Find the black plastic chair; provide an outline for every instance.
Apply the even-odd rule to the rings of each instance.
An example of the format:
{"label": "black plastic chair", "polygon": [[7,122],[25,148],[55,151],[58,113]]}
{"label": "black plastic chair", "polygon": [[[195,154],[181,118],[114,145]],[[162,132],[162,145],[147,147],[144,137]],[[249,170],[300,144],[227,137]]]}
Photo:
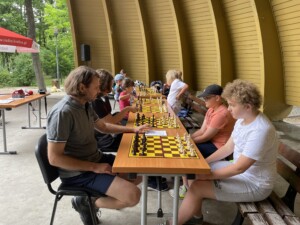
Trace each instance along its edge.
{"label": "black plastic chair", "polygon": [[36,147],[35,154],[43,176],[44,181],[47,185],[50,192],[55,195],[55,200],[52,213],[50,225],[53,225],[56,210],[58,201],[65,195],[70,196],[88,196],[88,202],[91,215],[93,220],[93,224],[95,225],[99,224],[97,222],[95,209],[92,203],[91,197],[99,197],[103,195],[91,190],[86,188],[70,186],[66,186],[62,184],[55,190],[51,187],[52,182],[58,178],[59,176],[57,168],[49,164],[47,152],[47,142],[46,133],[40,137],[40,138]]}

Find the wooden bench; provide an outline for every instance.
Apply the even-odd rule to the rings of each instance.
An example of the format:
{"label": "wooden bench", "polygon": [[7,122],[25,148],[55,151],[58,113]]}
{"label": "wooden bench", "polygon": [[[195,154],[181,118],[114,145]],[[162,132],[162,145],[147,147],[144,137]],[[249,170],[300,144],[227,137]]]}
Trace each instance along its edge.
{"label": "wooden bench", "polygon": [[190,130],[191,129],[199,129],[200,127],[199,122],[198,122],[195,120],[189,115],[185,116],[187,117],[180,117],[179,116],[180,120],[187,131],[188,133]]}
{"label": "wooden bench", "polygon": [[299,217],[294,214],[294,210],[295,200],[298,192],[300,194],[300,153],[288,147],[283,144],[280,144],[279,151],[279,155],[277,159],[277,170],[278,174],[286,180],[290,184],[283,198],[278,197],[278,195],[274,192],[266,199],[262,201],[256,202],[249,202],[237,203],[238,211],[235,219],[232,225],[240,225],[244,222],[244,218],[248,218],[252,225],[282,225],[286,224],[291,225],[300,225],[300,221]]}
{"label": "wooden bench", "polygon": [[[192,129],[198,129],[200,128],[205,114],[207,109],[203,106],[203,102],[201,106],[200,104],[195,102],[195,100],[199,100],[200,101],[196,96],[192,95],[188,92],[187,92],[183,98],[182,99],[182,100],[184,107],[183,109],[187,112],[185,116],[179,116],[180,119],[184,127],[186,128],[187,132],[188,132]],[[199,119],[196,114],[201,114],[203,117],[203,118]],[[197,109],[199,110],[194,110]]]}

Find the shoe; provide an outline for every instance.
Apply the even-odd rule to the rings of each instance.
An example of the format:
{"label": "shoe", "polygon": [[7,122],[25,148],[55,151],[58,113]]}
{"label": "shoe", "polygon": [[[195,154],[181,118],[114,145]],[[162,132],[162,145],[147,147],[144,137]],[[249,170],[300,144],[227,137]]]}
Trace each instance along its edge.
{"label": "shoe", "polygon": [[[158,186],[156,180],[149,180],[148,183],[148,190],[153,191],[159,191],[158,188]],[[160,187],[162,192],[169,190],[169,188],[167,182],[162,181],[161,183],[161,187]]]}
{"label": "shoe", "polygon": [[[182,199],[184,198],[187,191],[187,187],[186,189],[185,185],[183,185],[179,187],[179,198]],[[170,196],[174,198],[174,189],[170,189],[172,190],[169,190],[169,194],[172,195]]]}
{"label": "shoe", "polygon": [[203,216],[199,218],[197,218],[193,217],[185,223],[183,224],[186,225],[202,225],[203,223]]}
{"label": "shoe", "polygon": [[[73,197],[71,201],[72,205],[72,206],[80,215],[80,217],[84,225],[93,225],[93,221],[91,216],[90,213],[87,197],[85,196],[75,196],[77,197]],[[97,221],[97,224],[101,224],[100,223],[99,217],[101,216],[101,211],[97,208],[95,208],[96,217]]]}

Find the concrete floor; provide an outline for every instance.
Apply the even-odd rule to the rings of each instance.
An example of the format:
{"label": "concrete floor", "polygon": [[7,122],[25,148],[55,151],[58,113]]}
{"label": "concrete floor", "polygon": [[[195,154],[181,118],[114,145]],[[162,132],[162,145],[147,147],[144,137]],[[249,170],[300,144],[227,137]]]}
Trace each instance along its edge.
{"label": "concrete floor", "polygon": [[[27,106],[25,105],[6,112],[6,119],[7,141],[8,151],[17,151],[17,155],[0,155],[0,225],[40,225],[49,224],[54,198],[45,185],[39,168],[34,155],[34,149],[38,139],[46,131],[43,129],[21,129],[21,126],[27,125]],[[220,202],[209,200],[204,202],[204,212],[205,224],[216,225],[226,225],[231,224],[236,212],[236,207],[234,203]],[[102,224],[109,225],[127,224],[134,225],[140,224],[140,203],[136,207],[119,210],[114,210],[102,209]],[[71,206],[71,197],[64,197],[58,205],[55,224],[69,224],[76,225],[82,224],[78,214]],[[148,212],[157,212],[157,192],[149,191],[148,196]],[[172,199],[167,192],[164,191],[162,204],[164,213],[172,212]],[[53,93],[47,98],[48,106],[48,111],[65,93]],[[299,141],[293,140],[283,133],[279,132],[283,142],[287,143],[300,151]],[[278,179],[275,190],[280,194],[284,193],[286,186],[282,180]],[[149,225],[159,224],[162,220],[160,218],[152,217],[147,220]],[[297,200],[296,214],[300,217],[300,200],[298,195]],[[45,121],[46,114],[43,106],[42,108],[42,125],[45,125]],[[0,143],[0,151],[3,151],[2,128],[0,125],[1,132]],[[38,124],[31,112],[33,125]],[[171,186],[171,178],[168,178]],[[246,220],[245,225],[250,224]],[[35,104],[32,105],[37,108]]]}

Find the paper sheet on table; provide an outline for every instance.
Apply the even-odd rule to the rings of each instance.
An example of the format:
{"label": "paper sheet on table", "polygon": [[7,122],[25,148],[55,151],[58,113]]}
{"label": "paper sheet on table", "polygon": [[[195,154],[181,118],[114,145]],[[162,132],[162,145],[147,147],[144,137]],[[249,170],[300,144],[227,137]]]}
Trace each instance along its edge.
{"label": "paper sheet on table", "polygon": [[15,100],[11,99],[3,99],[5,100],[0,100],[0,104],[7,104]]}
{"label": "paper sheet on table", "polygon": [[150,130],[146,132],[145,135],[148,136],[167,136],[167,132],[164,130]]}

